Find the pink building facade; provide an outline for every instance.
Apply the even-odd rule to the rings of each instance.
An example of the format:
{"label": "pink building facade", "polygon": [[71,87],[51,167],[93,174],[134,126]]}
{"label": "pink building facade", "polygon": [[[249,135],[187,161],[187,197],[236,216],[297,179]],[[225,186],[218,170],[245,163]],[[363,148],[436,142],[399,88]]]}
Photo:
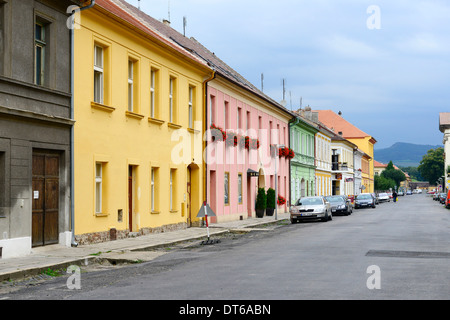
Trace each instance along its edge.
{"label": "pink building facade", "polygon": [[[207,131],[204,158],[206,165],[206,200],[216,215],[210,222],[216,222],[231,221],[255,217],[256,194],[259,187],[276,189],[278,194],[287,200],[285,204],[278,206],[278,212],[287,212],[288,208],[290,182],[289,175],[289,159],[275,154],[276,147],[284,146],[289,147],[289,121],[292,116],[276,103],[264,98],[262,93],[257,94],[229,82],[224,78],[218,76],[208,84],[206,97],[207,117],[207,129],[214,128],[221,128]],[[218,137],[219,130],[226,133]]]}

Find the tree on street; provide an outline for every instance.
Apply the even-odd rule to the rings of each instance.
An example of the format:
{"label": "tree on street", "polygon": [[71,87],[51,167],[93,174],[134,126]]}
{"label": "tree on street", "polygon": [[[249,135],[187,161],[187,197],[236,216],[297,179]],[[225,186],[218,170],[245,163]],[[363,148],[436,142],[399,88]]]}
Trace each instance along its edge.
{"label": "tree on street", "polygon": [[427,180],[430,184],[434,185],[438,180],[444,173],[444,148],[440,147],[440,148],[428,150],[427,154],[423,156],[418,169],[422,177]]}
{"label": "tree on street", "polygon": [[406,177],[404,173],[400,170],[396,169],[393,165],[392,161],[390,161],[386,168],[381,174],[382,177],[389,180],[393,180],[394,181],[396,186],[399,187],[401,182],[406,180]]}

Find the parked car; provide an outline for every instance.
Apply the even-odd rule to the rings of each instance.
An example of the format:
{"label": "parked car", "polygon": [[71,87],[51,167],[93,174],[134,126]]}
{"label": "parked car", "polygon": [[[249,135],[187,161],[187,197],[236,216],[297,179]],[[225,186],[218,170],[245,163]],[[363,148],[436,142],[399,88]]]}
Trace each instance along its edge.
{"label": "parked car", "polygon": [[440,193],[439,196],[439,201],[442,205],[443,203],[444,205],[447,195],[446,193]]}
{"label": "parked car", "polygon": [[448,209],[450,209],[450,189],[447,194],[447,196],[445,202],[445,207]]}
{"label": "parked car", "polygon": [[389,192],[390,193],[387,193],[390,199],[393,199],[393,193]]}
{"label": "parked car", "polygon": [[433,194],[433,200],[438,201],[439,199],[439,195],[441,194],[437,192]]}
{"label": "parked car", "polygon": [[375,193],[371,193],[371,194],[375,201],[375,204],[379,204],[379,201]]}
{"label": "parked car", "polygon": [[376,207],[375,198],[369,193],[364,193],[357,195],[357,196],[355,200],[355,208],[371,207],[374,208]]}
{"label": "parked car", "polygon": [[350,215],[352,212],[352,205],[351,203],[346,196],[338,195],[334,195],[336,196],[329,196],[325,197],[328,202],[330,203],[331,207],[332,214],[339,214]]}
{"label": "parked car", "polygon": [[354,196],[340,195],[338,196],[340,196],[347,202],[351,209],[351,211],[353,210],[354,206],[353,202],[354,200]]}
{"label": "parked car", "polygon": [[412,195],[412,191],[411,190],[407,190],[406,193],[406,195]]}
{"label": "parked car", "polygon": [[381,202],[390,202],[390,198],[388,194],[386,193],[379,193],[378,196],[378,201]]}
{"label": "parked car", "polygon": [[324,221],[332,220],[332,216],[331,207],[330,203],[322,196],[312,196],[310,197],[303,197],[298,200],[294,205],[290,207],[290,217],[291,223],[295,223],[302,220],[307,220],[320,219]]}

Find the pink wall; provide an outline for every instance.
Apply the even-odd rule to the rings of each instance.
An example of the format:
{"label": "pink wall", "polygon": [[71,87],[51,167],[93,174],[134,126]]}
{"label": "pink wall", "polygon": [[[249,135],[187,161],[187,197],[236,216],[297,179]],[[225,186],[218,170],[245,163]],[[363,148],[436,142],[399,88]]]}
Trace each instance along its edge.
{"label": "pink wall", "polygon": [[[207,200],[213,210],[217,214],[217,219],[212,219],[212,223],[223,220],[232,220],[254,216],[254,209],[259,177],[247,178],[247,169],[258,171],[262,168],[265,173],[264,177],[266,190],[270,187],[275,188],[275,158],[270,157],[269,139],[271,138],[273,143],[277,143],[289,147],[288,136],[288,123],[280,120],[214,88],[209,85],[208,90],[207,112],[208,116],[208,129],[211,121],[217,126],[223,129],[238,132],[238,125],[243,135],[247,130],[247,121],[249,130],[247,135],[260,140],[260,150],[248,150],[244,148],[226,146],[225,142],[213,142],[209,140],[206,153],[207,171]],[[277,168],[279,179],[278,194],[288,199],[290,182],[289,177],[289,160],[283,157],[277,163]],[[229,173],[230,181],[229,204],[225,206],[224,199],[225,182],[224,182],[225,172]],[[238,173],[242,173],[242,203],[238,201]],[[278,207],[278,212],[285,212],[288,204]],[[262,167],[259,161],[263,162]]]}

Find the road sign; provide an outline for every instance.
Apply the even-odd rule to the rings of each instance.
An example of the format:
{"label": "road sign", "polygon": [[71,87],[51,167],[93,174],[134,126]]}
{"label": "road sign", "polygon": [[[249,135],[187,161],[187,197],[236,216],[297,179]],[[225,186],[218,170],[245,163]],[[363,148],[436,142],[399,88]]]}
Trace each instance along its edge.
{"label": "road sign", "polygon": [[206,202],[206,200],[203,205],[200,209],[197,215],[198,218],[203,217],[205,218],[206,225],[207,231],[207,240],[201,242],[203,243],[200,244],[205,245],[218,243],[221,241],[219,240],[211,240],[210,238],[208,220],[208,216],[216,216],[216,215]]}
{"label": "road sign", "polygon": [[[207,216],[211,217],[215,217],[217,215],[214,212],[207,203],[204,203],[204,204],[200,209],[197,215],[197,218],[201,218]],[[205,206],[206,208],[206,213],[205,210]]]}

